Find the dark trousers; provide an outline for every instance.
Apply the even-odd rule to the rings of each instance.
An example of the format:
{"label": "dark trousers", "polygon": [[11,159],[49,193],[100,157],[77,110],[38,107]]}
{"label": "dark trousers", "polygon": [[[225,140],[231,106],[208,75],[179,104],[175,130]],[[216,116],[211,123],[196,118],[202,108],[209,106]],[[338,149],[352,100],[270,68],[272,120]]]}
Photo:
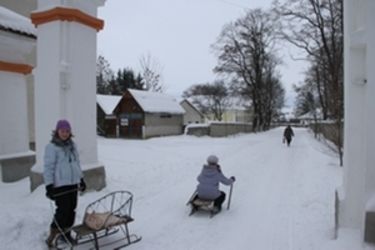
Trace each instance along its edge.
{"label": "dark trousers", "polygon": [[[222,191],[219,192],[221,193],[219,197],[214,200],[214,206],[220,209],[221,209],[222,204],[225,200],[226,196],[226,194]],[[199,198],[198,195],[195,195],[193,199],[193,201]]]}
{"label": "dark trousers", "polygon": [[292,140],[291,138],[287,138],[286,140],[287,142],[287,146],[290,146],[290,144]]}
{"label": "dark trousers", "polygon": [[56,188],[54,192],[55,194],[55,202],[56,208],[53,222],[51,224],[51,228],[56,228],[60,227],[62,229],[66,229],[72,227],[74,223],[75,217],[75,212],[77,205],[77,193],[78,195],[77,185],[72,185],[66,186]]}
{"label": "dark trousers", "polygon": [[222,191],[220,191],[221,193],[219,197],[214,200],[214,206],[215,206],[220,209],[221,209],[222,204],[224,201],[226,197],[226,194]]}

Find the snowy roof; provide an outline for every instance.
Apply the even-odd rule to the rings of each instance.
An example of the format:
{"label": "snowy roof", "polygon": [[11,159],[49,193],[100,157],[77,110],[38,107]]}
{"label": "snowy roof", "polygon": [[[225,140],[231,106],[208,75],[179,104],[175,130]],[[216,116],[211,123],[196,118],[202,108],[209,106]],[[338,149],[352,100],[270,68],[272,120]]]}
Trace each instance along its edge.
{"label": "snowy roof", "polygon": [[185,113],[184,109],[178,103],[176,98],[165,94],[154,92],[137,90],[131,89],[127,89],[141,107],[144,112],[157,113],[162,113],[181,114]]}
{"label": "snowy roof", "polygon": [[114,109],[116,108],[122,98],[122,96],[108,95],[103,95],[97,94],[96,97],[97,102],[100,107],[102,108],[106,115],[110,115],[113,114]]}
{"label": "snowy roof", "polygon": [[25,34],[30,36],[36,37],[36,29],[31,22],[31,20],[23,16],[4,7],[0,6],[0,29],[13,31],[21,34]]}
{"label": "snowy roof", "polygon": [[304,114],[298,117],[298,119],[321,119],[322,114],[321,114],[320,110],[317,110],[315,113],[315,114],[311,111]]}
{"label": "snowy roof", "polygon": [[196,112],[203,116],[203,114],[193,103],[191,99],[187,98],[188,99],[182,99],[184,100],[180,101],[180,105],[184,102],[191,106]]}
{"label": "snowy roof", "polygon": [[287,106],[286,106],[281,109],[281,113],[285,116],[286,119],[291,119],[295,118],[294,111],[293,112],[293,107]]}

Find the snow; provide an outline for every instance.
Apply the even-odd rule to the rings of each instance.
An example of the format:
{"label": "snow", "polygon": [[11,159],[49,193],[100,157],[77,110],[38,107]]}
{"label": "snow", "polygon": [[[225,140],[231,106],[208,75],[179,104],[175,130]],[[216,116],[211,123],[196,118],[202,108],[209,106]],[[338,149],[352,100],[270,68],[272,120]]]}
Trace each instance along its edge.
{"label": "snow", "polygon": [[131,94],[137,102],[140,105],[144,112],[155,113],[161,113],[180,114],[184,114],[185,112],[183,108],[178,104],[177,99],[172,96],[166,94],[154,92],[137,90],[132,89],[128,89]]}
{"label": "snow", "polygon": [[112,115],[114,110],[122,99],[122,96],[114,95],[105,95],[97,94],[96,97],[97,102],[101,108],[102,108],[106,115]]}
{"label": "snow", "polygon": [[[134,194],[133,215],[135,221],[129,225],[131,232],[143,237],[142,241],[124,249],[153,250],[225,250],[229,249],[244,250],[252,249],[257,250],[346,250],[375,249],[373,245],[364,245],[357,230],[340,229],[338,240],[334,240],[334,194],[337,187],[341,186],[343,169],[338,166],[338,157],[324,145],[314,139],[312,134],[303,128],[294,128],[296,135],[289,149],[281,141],[283,128],[277,128],[267,132],[252,134],[244,134],[223,138],[197,137],[184,135],[140,140],[106,139],[98,137],[99,160],[105,164],[108,186],[100,192],[89,192],[79,197],[76,222],[80,222],[87,204],[114,190],[128,190]],[[8,249],[43,249],[46,235],[53,211],[53,204],[45,198],[43,185],[30,194],[28,178],[17,182],[8,184],[0,183],[1,201],[0,213],[2,224],[0,231],[0,244]],[[186,203],[197,185],[196,177],[209,154],[217,154],[224,173],[228,176],[235,175],[237,180],[234,184],[230,210],[226,209],[226,201],[223,211],[211,219],[203,212],[188,216],[190,210]],[[220,188],[228,194],[230,189],[226,186]]]}
{"label": "snow", "polygon": [[35,28],[29,19],[6,8],[1,6],[0,7],[0,28],[2,27],[6,29],[10,29],[11,30],[36,36],[36,30]]}

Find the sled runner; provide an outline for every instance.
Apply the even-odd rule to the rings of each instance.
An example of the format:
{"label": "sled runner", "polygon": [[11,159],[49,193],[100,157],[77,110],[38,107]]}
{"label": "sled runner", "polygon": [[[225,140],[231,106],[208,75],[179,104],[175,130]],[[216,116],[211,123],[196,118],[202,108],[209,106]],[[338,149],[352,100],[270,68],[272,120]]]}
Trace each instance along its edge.
{"label": "sled runner", "polygon": [[[86,207],[84,217],[82,223],[71,228],[73,242],[64,243],[62,235],[59,239],[55,241],[56,249],[65,249],[68,245],[72,250],[76,246],[84,244],[90,244],[94,245],[94,249],[98,250],[102,247],[117,243],[113,249],[121,249],[129,245],[138,242],[142,238],[134,234],[130,234],[128,224],[134,220],[131,216],[133,196],[129,191],[115,191],[102,197],[90,204]],[[122,233],[121,237],[116,237],[114,236],[117,232]]]}
{"label": "sled runner", "polygon": [[210,218],[211,218],[219,212],[214,206],[214,201],[212,200],[207,200],[199,199],[197,196],[196,198],[192,200],[190,204],[191,206],[191,211],[189,215],[190,216],[196,212],[196,211],[201,210],[206,211],[210,213]]}
{"label": "sled runner", "polygon": [[[211,218],[220,212],[214,205],[214,200],[206,200],[198,198],[196,190],[192,195],[188,201],[186,205],[190,205],[191,206],[191,210],[189,216],[193,215],[193,214],[199,210],[205,211],[209,212]],[[229,210],[233,187],[233,183],[231,186],[230,184],[230,189],[228,201],[227,210]]]}

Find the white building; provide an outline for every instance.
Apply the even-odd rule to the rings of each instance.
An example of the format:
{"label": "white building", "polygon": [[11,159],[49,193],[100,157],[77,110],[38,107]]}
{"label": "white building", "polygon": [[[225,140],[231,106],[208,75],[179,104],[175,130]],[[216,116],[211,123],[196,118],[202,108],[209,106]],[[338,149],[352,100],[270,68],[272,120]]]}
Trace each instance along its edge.
{"label": "white building", "polygon": [[197,124],[204,123],[205,119],[205,116],[188,100],[189,99],[185,99],[179,102],[181,106],[185,111],[183,119],[184,120],[183,122],[184,126],[188,125],[189,124]]}
{"label": "white building", "polygon": [[[339,229],[348,228],[359,230],[366,241],[375,242],[375,222],[374,218],[375,206],[374,200],[375,190],[375,135],[374,131],[375,113],[375,72],[373,68],[375,64],[375,29],[373,28],[375,7],[375,1],[371,0],[345,0],[344,3],[344,56],[345,60],[344,65],[345,104],[344,155],[344,182],[342,192],[339,192],[339,200],[338,223]],[[340,238],[340,229],[338,236]]]}
{"label": "white building", "polygon": [[28,19],[4,7],[0,6],[0,180],[7,182],[16,181],[29,175],[30,169],[34,162],[35,153],[30,151],[29,138],[30,133],[28,123],[29,118],[28,113],[28,101],[27,94],[30,83],[28,80],[33,68],[31,57],[35,49],[36,43],[36,30]]}
{"label": "white building", "polygon": [[37,51],[35,75],[35,121],[36,163],[32,169],[30,177],[32,190],[42,182],[44,148],[51,138],[51,132],[54,128],[57,120],[64,118],[70,121],[80,156],[80,160],[88,187],[98,190],[105,186],[105,174],[103,165],[98,162],[96,130],[96,88],[95,84],[96,68],[97,32],[101,30],[104,24],[103,20],[97,18],[97,8],[103,5],[106,0],[86,0],[64,1],[38,0],[38,9],[31,13],[31,19],[37,30]]}

